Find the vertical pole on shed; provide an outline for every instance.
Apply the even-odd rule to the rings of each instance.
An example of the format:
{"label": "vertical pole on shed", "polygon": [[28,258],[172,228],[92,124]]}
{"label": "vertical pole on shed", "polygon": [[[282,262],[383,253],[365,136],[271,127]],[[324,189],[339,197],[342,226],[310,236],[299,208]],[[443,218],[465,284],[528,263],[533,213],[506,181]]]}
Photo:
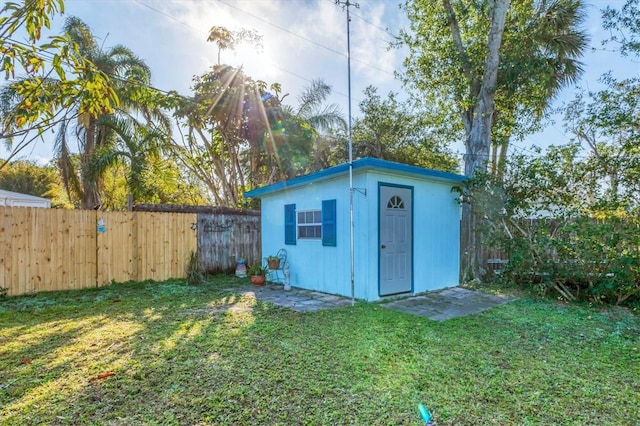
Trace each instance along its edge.
{"label": "vertical pole on shed", "polygon": [[353,165],[352,142],[352,120],[351,95],[350,48],[350,11],[349,7],[352,6],[359,8],[359,4],[350,2],[349,0],[335,0],[335,3],[343,6],[347,13],[347,49],[348,71],[348,151],[349,173],[349,189],[350,241],[350,278],[352,306],[355,305],[355,275],[354,271],[355,267],[354,256],[354,227],[353,204],[353,196],[354,192],[353,181]]}

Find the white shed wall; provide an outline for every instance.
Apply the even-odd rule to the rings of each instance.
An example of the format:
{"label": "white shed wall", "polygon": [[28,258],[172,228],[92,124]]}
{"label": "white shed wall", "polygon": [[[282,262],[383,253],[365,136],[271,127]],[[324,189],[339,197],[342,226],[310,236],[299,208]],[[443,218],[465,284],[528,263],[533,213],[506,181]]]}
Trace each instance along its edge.
{"label": "white shed wall", "polygon": [[[373,260],[368,271],[378,280],[379,239],[378,230],[379,200],[379,183],[413,187],[413,292],[417,293],[459,285],[460,215],[460,208],[455,194],[450,191],[454,184],[402,176],[392,173],[368,172],[368,193],[373,193],[374,197],[367,197],[367,209],[372,213],[369,228],[370,237],[368,240],[370,255]],[[378,287],[376,283],[376,296]]]}
{"label": "white shed wall", "polygon": [[[281,248],[287,249],[287,259],[290,265],[290,278],[292,286],[347,296],[351,296],[350,267],[349,213],[349,190],[348,177],[341,177],[263,196],[261,203],[262,217],[262,249],[264,257],[276,253]],[[323,200],[336,199],[336,212],[337,242],[336,247],[324,247],[321,240],[310,240],[298,239],[296,245],[284,245],[284,204],[296,204],[296,211],[321,209]],[[355,298],[367,299],[369,295],[359,281],[356,285]],[[367,258],[363,250],[356,250],[356,266],[366,262]],[[363,186],[362,177],[354,175],[354,184]],[[361,217],[356,217],[353,222],[361,221]],[[356,273],[356,278],[361,275]]]}

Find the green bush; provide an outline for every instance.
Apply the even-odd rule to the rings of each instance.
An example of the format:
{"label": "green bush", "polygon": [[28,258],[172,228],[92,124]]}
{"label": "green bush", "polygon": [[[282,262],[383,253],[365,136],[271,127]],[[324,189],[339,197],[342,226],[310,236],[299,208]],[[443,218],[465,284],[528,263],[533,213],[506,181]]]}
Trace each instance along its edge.
{"label": "green bush", "polygon": [[606,179],[595,166],[582,159],[576,146],[572,146],[552,148],[544,155],[536,157],[516,156],[508,162],[508,172],[501,176],[489,174],[477,176],[468,183],[463,191],[464,200],[473,204],[481,224],[483,237],[486,247],[503,252],[508,261],[499,272],[500,279],[523,285],[534,285],[544,292],[553,291],[569,301],[578,299],[617,304],[640,300],[640,207],[637,201],[640,197],[636,187],[620,186],[614,192],[602,184]]}
{"label": "green bush", "polygon": [[551,289],[555,290],[565,299],[586,299],[618,304],[637,297],[640,291],[640,245],[638,227],[631,218],[618,218],[598,219],[581,217],[559,221],[550,219],[533,221],[527,225],[520,223],[519,228],[526,229],[526,235],[504,238],[493,238],[507,254],[509,260],[502,272],[502,278],[514,282],[535,284],[545,291]]}

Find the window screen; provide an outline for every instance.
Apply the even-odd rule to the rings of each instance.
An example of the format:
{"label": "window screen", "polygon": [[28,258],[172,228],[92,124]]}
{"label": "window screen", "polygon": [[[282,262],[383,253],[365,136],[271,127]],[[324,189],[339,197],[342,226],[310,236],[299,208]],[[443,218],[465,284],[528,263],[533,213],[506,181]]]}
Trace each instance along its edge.
{"label": "window screen", "polygon": [[297,211],[298,233],[298,239],[320,239],[322,236],[322,217],[321,210],[310,210],[306,211]]}

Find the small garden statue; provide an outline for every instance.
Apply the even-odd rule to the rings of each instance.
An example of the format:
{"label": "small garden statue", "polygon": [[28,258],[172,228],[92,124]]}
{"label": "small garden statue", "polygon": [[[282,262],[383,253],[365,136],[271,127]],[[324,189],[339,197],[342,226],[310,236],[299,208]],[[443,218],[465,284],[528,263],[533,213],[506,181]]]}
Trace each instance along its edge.
{"label": "small garden statue", "polygon": [[284,267],[283,274],[284,272],[284,290],[289,290],[291,289],[290,278],[290,267],[288,262],[285,262]]}

